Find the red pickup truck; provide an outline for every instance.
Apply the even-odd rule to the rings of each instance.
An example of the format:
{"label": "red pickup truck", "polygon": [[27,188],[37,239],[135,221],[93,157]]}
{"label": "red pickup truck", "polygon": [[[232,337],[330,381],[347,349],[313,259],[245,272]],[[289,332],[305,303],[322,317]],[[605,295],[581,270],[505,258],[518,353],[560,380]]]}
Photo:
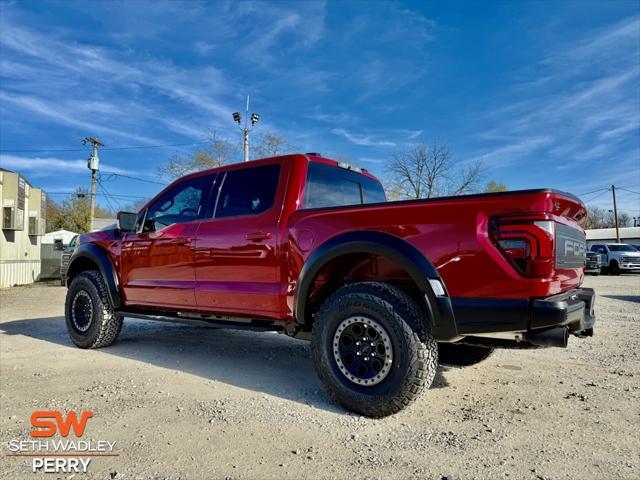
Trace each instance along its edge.
{"label": "red pickup truck", "polygon": [[365,170],[313,154],[296,154],[225,166],[184,176],[166,188],[137,213],[120,212],[117,228],[83,235],[69,265],[67,275],[66,324],[72,341],[81,348],[105,347],[116,340],[125,317],[194,322],[207,325],[277,331],[311,341],[311,354],[320,380],[338,403],[359,414],[380,418],[403,409],[431,385],[438,363],[469,365],[485,359],[494,348],[566,347],[569,333],[579,337],[592,336],[594,321],[594,291],[580,287],[584,276],[586,242],[583,227],[587,215],[584,204],[571,194],[545,189],[393,202],[387,202],[380,182]]}

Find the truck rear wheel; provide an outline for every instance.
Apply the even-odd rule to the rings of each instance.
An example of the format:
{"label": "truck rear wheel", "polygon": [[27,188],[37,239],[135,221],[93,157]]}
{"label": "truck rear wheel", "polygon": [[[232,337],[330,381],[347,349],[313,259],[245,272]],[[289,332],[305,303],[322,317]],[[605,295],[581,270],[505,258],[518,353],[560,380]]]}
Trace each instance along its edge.
{"label": "truck rear wheel", "polygon": [[431,335],[428,322],[424,322],[424,314],[413,299],[401,290],[383,283],[363,282],[341,287],[324,302],[315,320],[313,328],[311,351],[316,371],[322,383],[336,402],[355,413],[371,417],[382,417],[396,413],[415,401],[433,381],[437,367],[437,344]]}
{"label": "truck rear wheel", "polygon": [[493,352],[493,348],[478,346],[461,344],[441,343],[438,347],[439,362],[442,364],[454,366],[470,366],[479,363],[489,357]]}
{"label": "truck rear wheel", "polygon": [[74,344],[81,348],[98,348],[110,345],[116,340],[122,328],[123,322],[123,316],[116,313],[111,305],[107,291],[107,287],[100,272],[96,270],[89,270],[81,273],[74,277],[68,289],[65,305],[65,320],[69,335]]}

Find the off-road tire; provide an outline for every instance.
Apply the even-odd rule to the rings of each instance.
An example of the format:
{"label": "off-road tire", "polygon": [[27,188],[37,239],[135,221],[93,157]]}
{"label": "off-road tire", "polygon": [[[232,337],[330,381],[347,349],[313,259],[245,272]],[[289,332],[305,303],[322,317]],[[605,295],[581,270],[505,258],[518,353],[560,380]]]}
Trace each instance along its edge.
{"label": "off-road tire", "polygon": [[[347,409],[362,415],[375,418],[384,417],[398,412],[411,404],[432,384],[437,368],[437,345],[430,332],[430,324],[424,312],[410,296],[399,289],[383,283],[371,282],[361,282],[342,287],[332,294],[322,305],[314,321],[312,334],[311,353],[317,375],[333,399]],[[374,385],[360,385],[352,382],[340,371],[333,352],[334,336],[340,323],[353,316],[363,316],[373,319],[385,329],[393,347],[393,360],[388,374],[381,382]]]}
{"label": "off-road tire", "polygon": [[[81,348],[99,348],[111,345],[117,338],[123,326],[123,316],[115,312],[110,302],[106,284],[100,272],[96,270],[89,270],[81,273],[74,277],[68,289],[65,305],[65,320],[69,335],[74,344]],[[86,331],[80,331],[74,324],[72,313],[75,297],[81,292],[85,292],[91,300],[91,319]]]}
{"label": "off-road tire", "polygon": [[461,367],[474,365],[479,363],[488,358],[493,353],[494,349],[487,347],[461,344],[441,343],[438,346],[439,364]]}
{"label": "off-road tire", "polygon": [[612,260],[609,265],[608,272],[611,275],[620,275],[621,271],[618,263],[616,260]]}

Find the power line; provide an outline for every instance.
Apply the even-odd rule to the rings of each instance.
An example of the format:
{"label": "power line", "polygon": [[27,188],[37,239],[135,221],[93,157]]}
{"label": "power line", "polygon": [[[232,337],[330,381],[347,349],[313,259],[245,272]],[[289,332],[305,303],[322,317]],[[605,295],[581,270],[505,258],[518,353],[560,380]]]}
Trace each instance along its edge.
{"label": "power line", "polygon": [[[609,189],[604,189],[602,192],[587,200],[584,201],[586,202],[590,202],[598,198],[609,191]],[[590,192],[593,193],[595,192]]]}
{"label": "power line", "polygon": [[[116,211],[120,209],[119,208],[116,210],[111,203],[110,199],[108,194],[102,185],[101,181],[100,183],[99,181],[98,184],[99,188],[103,191],[107,203],[112,211]],[[115,198],[114,201],[115,203]]]}
{"label": "power line", "polygon": [[578,194],[578,196],[589,195],[589,194],[598,192],[604,190],[609,190],[609,188],[607,187],[603,187],[605,188],[602,188],[588,192]]}
{"label": "power line", "polygon": [[[188,143],[168,144],[149,145],[137,146],[111,147],[103,148],[102,151],[111,150],[127,150],[142,149],[165,148],[198,145],[209,142],[206,140]],[[83,152],[87,149],[73,148],[75,149],[66,149],[53,148],[49,149],[0,149],[0,153],[44,153],[67,152]]]}
{"label": "power line", "polygon": [[[111,196],[112,197],[128,199],[146,199],[150,197],[144,196],[133,195],[119,194],[110,194]],[[46,191],[47,195],[74,195],[78,192],[52,192]],[[98,195],[102,196],[105,194],[99,194]],[[84,195],[88,195],[88,192],[87,194]]]}
{"label": "power line", "polygon": [[127,175],[115,173],[111,173],[107,175],[107,177],[103,180],[106,181],[110,181],[111,178],[116,177],[120,177],[147,183],[155,184],[164,186],[169,185],[166,183],[150,180],[139,178]]}
{"label": "power line", "polygon": [[616,187],[620,190],[621,190],[638,195],[640,195],[640,192],[637,192],[626,188],[620,187]]}

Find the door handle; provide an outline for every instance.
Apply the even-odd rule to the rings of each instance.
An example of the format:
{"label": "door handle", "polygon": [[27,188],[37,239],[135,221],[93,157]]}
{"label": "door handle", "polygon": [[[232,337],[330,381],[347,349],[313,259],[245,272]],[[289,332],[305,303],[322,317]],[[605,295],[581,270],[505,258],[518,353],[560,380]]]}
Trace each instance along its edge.
{"label": "door handle", "polygon": [[264,240],[270,239],[272,235],[271,234],[270,232],[252,232],[254,233],[249,233],[245,235],[246,239],[251,241],[258,242]]}
{"label": "door handle", "polygon": [[170,240],[170,243],[178,245],[187,245],[191,243],[191,238],[183,237],[177,237]]}

